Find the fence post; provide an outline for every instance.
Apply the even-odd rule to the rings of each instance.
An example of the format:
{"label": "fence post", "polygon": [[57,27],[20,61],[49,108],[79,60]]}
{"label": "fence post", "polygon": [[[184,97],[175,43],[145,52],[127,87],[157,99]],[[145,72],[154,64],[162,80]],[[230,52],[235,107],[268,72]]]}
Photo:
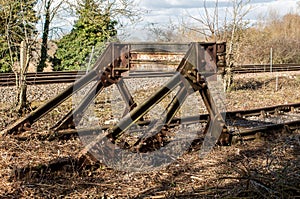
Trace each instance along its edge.
{"label": "fence post", "polygon": [[270,72],[272,72],[272,68],[273,56],[273,50],[271,46],[270,51]]}

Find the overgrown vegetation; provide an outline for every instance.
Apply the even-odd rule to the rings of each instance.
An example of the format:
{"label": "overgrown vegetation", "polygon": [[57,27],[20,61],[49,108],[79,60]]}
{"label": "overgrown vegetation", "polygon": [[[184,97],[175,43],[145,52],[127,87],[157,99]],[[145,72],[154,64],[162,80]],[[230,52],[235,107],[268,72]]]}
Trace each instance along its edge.
{"label": "overgrown vegetation", "polygon": [[291,14],[291,13],[282,17],[278,17],[272,16],[275,14],[269,16],[269,19],[265,20],[250,28],[244,30],[243,38],[241,40],[240,55],[236,62],[239,64],[249,63],[256,64],[264,64],[270,62],[270,50],[272,47],[273,55],[273,63],[300,63],[300,41],[299,37],[300,33],[300,14]]}

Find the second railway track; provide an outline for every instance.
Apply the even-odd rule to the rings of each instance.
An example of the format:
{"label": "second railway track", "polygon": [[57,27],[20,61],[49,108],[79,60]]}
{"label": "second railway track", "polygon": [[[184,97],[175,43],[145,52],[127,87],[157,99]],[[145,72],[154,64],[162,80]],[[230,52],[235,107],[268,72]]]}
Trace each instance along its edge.
{"label": "second railway track", "polygon": [[[28,85],[51,84],[56,83],[71,83],[78,79],[87,73],[84,71],[54,71],[52,72],[47,72],[27,73],[26,78]],[[245,65],[233,68],[233,72],[237,74],[248,73],[276,72],[296,71],[300,71],[300,64],[276,64],[271,68],[267,65]],[[146,71],[130,71],[128,75],[123,78],[140,78],[161,77],[171,77],[175,73],[171,71],[153,71],[148,70]],[[16,78],[14,73],[0,73],[0,86],[12,86],[16,85]]]}

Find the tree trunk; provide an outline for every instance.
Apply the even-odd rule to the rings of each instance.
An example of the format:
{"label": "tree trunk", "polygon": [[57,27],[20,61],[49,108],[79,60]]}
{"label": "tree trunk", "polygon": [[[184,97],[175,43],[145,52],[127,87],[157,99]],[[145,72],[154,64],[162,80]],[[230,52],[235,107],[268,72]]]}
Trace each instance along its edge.
{"label": "tree trunk", "polygon": [[50,23],[50,2],[48,2],[45,8],[46,12],[45,17],[44,26],[42,38],[41,51],[41,58],[39,64],[37,68],[37,72],[42,72],[45,67],[45,63],[47,59],[47,47],[49,31]]}
{"label": "tree trunk", "polygon": [[27,94],[26,96],[27,91],[26,72],[27,72],[29,56],[27,49],[27,46],[24,40],[21,42],[20,53],[20,66],[19,81],[17,87],[17,93],[18,91],[17,98],[17,104],[16,108],[17,112],[21,114],[26,110],[27,106]]}
{"label": "tree trunk", "polygon": [[235,41],[236,31],[237,22],[236,17],[237,19],[237,13],[235,9],[234,13],[233,26],[232,30],[231,35],[229,46],[227,61],[227,67],[225,71],[225,79],[224,77],[225,83],[225,91],[230,91],[232,83],[233,83],[233,77],[232,68],[234,63],[234,59],[233,50]]}
{"label": "tree trunk", "polygon": [[27,87],[26,80],[24,81],[22,81],[22,83],[19,88],[18,98],[18,102],[17,109],[18,113],[22,114],[26,109],[27,107],[27,97],[26,93],[27,91]]}
{"label": "tree trunk", "polygon": [[224,84],[224,91],[229,91],[227,92],[231,91],[231,87],[233,82],[233,76],[232,67],[232,63],[229,63],[226,69],[225,68]]}

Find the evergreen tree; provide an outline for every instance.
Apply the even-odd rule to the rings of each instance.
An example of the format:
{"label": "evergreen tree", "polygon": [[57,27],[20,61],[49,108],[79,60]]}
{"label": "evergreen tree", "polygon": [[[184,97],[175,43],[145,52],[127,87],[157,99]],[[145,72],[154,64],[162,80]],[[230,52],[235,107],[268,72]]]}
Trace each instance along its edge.
{"label": "evergreen tree", "polygon": [[18,1],[12,0],[0,0],[0,27],[1,25],[0,34],[0,72],[8,72],[12,71],[12,68],[19,58],[20,44],[23,40],[31,38],[32,34],[34,34],[36,30],[35,27],[38,19],[35,12],[34,7],[36,3],[36,0],[22,0]]}
{"label": "evergreen tree", "polygon": [[79,17],[70,33],[64,36],[58,43],[58,47],[54,64],[54,70],[76,70],[81,68],[86,61],[86,59],[91,52],[93,47],[97,49],[107,40],[117,34],[115,27],[118,23],[116,21],[111,19],[109,11],[110,10],[104,9],[103,10],[101,5],[102,1],[92,0],[84,0],[79,6],[77,12]]}

